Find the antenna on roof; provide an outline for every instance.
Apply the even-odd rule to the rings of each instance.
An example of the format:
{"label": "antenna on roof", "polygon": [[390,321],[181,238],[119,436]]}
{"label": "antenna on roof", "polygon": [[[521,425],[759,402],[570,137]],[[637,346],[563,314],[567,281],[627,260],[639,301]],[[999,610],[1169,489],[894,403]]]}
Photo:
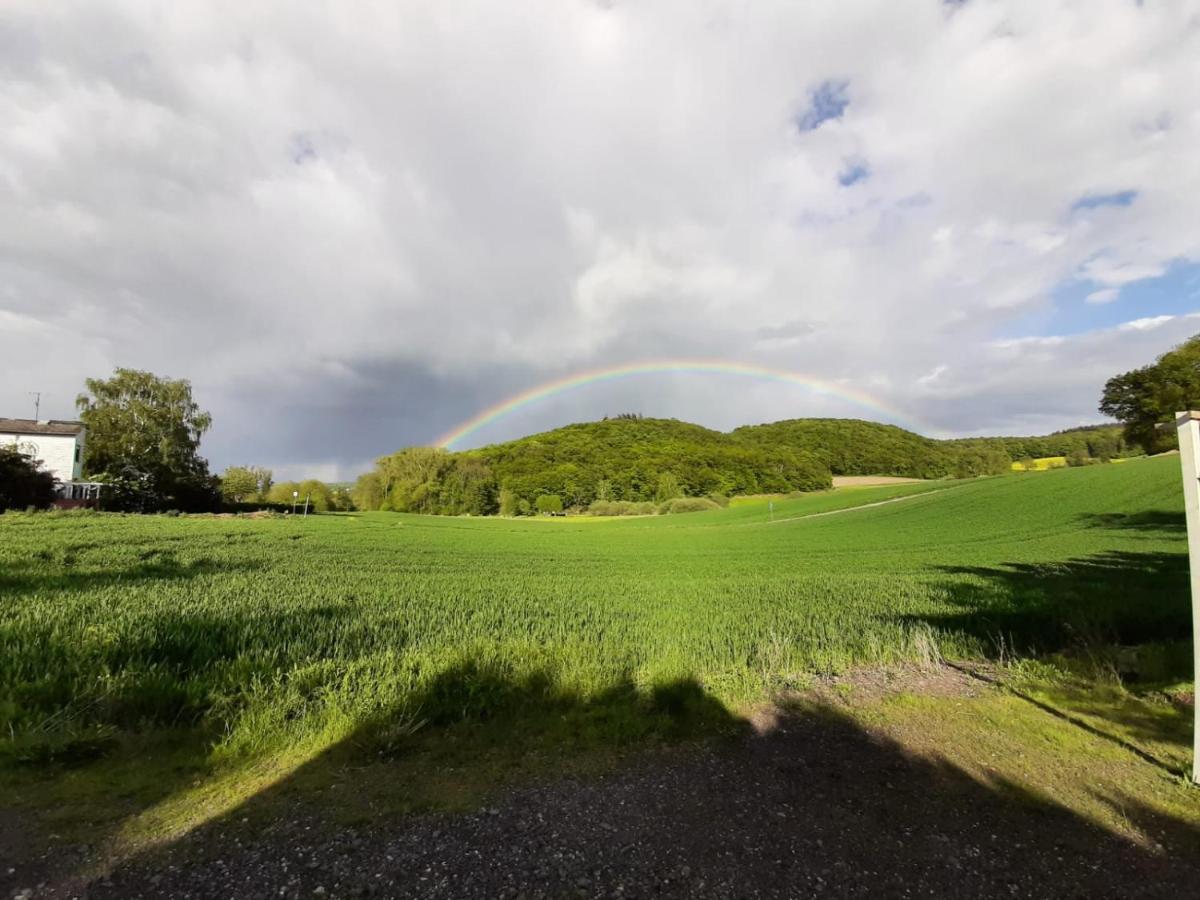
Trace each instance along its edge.
{"label": "antenna on roof", "polygon": [[35,409],[35,421],[40,421],[40,403],[42,392],[38,391],[36,392],[29,392],[29,396],[34,397]]}

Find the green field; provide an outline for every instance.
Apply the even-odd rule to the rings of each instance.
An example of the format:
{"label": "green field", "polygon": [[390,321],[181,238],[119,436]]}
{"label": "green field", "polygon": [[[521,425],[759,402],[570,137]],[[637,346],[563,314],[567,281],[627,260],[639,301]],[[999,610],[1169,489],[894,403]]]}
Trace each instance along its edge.
{"label": "green field", "polygon": [[[530,709],[567,709],[584,727],[621,740],[669,727],[682,709],[744,706],[815,673],[926,657],[1008,656],[1114,644],[1179,642],[1190,632],[1178,461],[1170,458],[1021,476],[835,492],[777,502],[772,524],[764,500],[709,513],[627,520],[515,520],[422,517],[383,513],[283,519],[22,515],[0,516],[0,730],[7,755],[27,759],[100,751],[106,741],[162,729],[192,729],[217,761],[252,758],[284,748],[325,746],[351,738],[365,747],[389,746],[413,728],[485,720]],[[831,515],[803,516],[898,497],[903,501]]]}

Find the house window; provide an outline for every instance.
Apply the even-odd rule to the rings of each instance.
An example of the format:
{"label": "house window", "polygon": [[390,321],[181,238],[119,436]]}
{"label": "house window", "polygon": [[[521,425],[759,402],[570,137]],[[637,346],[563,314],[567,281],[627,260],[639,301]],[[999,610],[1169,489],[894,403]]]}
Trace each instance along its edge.
{"label": "house window", "polygon": [[81,449],[77,443],[75,447],[74,460],[77,464],[80,461]]}

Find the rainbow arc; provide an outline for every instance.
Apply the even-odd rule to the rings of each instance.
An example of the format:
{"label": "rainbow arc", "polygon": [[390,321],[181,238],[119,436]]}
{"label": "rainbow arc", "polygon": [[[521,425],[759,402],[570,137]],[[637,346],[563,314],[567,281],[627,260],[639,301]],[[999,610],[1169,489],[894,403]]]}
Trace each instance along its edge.
{"label": "rainbow arc", "polygon": [[650,360],[585,371],[542,383],[507,398],[487,408],[440,437],[435,445],[450,449],[479,430],[519,410],[554,396],[598,383],[657,374],[715,374],[786,383],[798,386],[818,395],[834,397],[845,401],[862,410],[867,410],[895,424],[923,433],[930,433],[930,427],[890,404],[859,389],[798,372],[728,361],[685,358]]}

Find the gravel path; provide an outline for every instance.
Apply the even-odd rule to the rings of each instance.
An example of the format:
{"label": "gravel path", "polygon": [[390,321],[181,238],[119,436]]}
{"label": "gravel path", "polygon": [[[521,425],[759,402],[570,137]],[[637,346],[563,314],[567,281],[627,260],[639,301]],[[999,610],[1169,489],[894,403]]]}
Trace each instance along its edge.
{"label": "gravel path", "polygon": [[201,829],[166,851],[127,864],[102,881],[28,894],[98,898],[239,898],[392,897],[464,898],[837,897],[1195,897],[1200,878],[1200,835],[1187,827],[1126,806],[1126,814],[1160,841],[1146,849],[1091,825],[1065,809],[1024,794],[1018,786],[984,786],[953,767],[908,757],[899,746],[838,718],[781,720],[776,730],[722,747],[691,747],[648,757],[614,775],[590,780],[567,780],[511,792],[487,809],[467,815],[425,815],[358,828],[332,829],[312,820],[282,819],[252,834],[238,824],[246,809]]}

